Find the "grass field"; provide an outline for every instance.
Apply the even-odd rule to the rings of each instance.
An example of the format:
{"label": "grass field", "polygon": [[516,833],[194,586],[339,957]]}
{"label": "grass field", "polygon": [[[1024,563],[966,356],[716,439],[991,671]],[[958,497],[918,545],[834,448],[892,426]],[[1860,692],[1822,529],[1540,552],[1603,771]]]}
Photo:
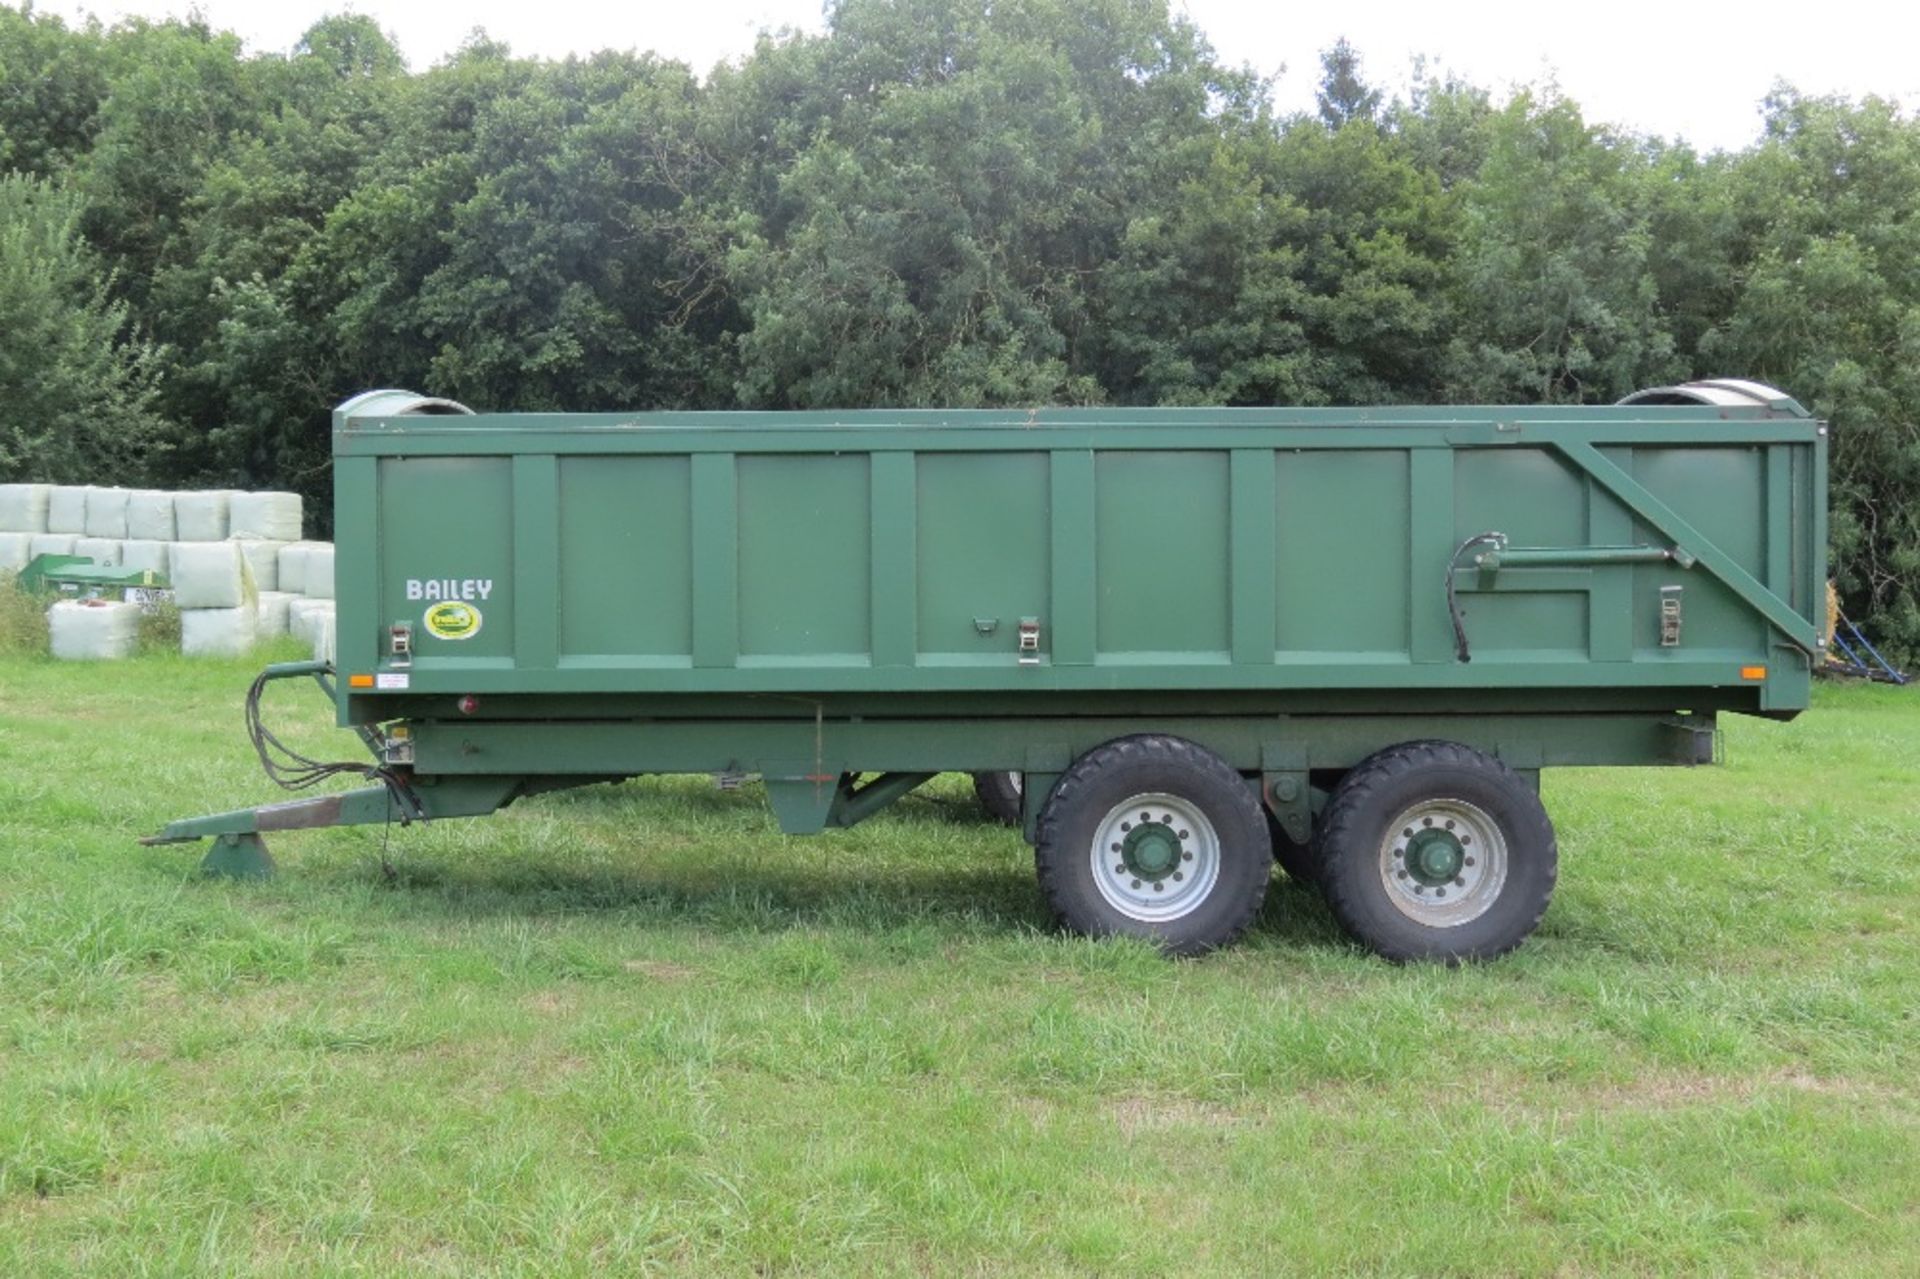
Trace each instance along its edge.
{"label": "grass field", "polygon": [[[1917,1273],[1920,1248],[1920,693],[1822,688],[1816,710],[1787,726],[1730,717],[1721,769],[1549,773],[1545,796],[1561,830],[1561,890],[1540,934],[1514,958],[1472,970],[1394,969],[1344,945],[1318,899],[1277,879],[1256,931],[1232,953],[1176,964],[1135,945],[1073,941],[1048,928],[1020,839],[978,822],[958,777],[856,829],[805,841],[780,837],[755,788],[719,793],[705,778],[651,781],[538,798],[491,819],[394,833],[395,882],[382,877],[378,829],[279,836],[280,878],[262,885],[197,880],[197,849],[136,846],[167,818],[274,799],[242,736],[241,698],[254,665],[151,657],[103,668],[0,658],[0,1275],[241,1274],[1365,1274]],[[309,687],[272,696],[268,713],[343,758],[353,746]]]}

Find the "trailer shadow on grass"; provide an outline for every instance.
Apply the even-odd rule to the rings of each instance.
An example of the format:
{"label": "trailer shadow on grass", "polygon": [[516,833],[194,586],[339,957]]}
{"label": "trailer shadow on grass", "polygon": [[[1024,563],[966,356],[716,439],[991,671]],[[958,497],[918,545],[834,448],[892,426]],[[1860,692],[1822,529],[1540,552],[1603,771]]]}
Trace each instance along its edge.
{"label": "trailer shadow on grass", "polygon": [[[991,868],[861,872],[848,867],[826,875],[804,865],[756,867],[694,873],[637,865],[629,869],[564,867],[519,862],[403,858],[397,858],[390,878],[377,862],[357,861],[334,872],[291,868],[287,873],[320,875],[389,894],[403,913],[448,918],[605,916],[638,925],[693,925],[719,933],[828,929],[884,933],[907,927],[933,927],[959,935],[1056,931],[1032,876]],[[1247,940],[1314,945],[1341,944],[1341,936],[1319,895],[1276,875]]]}
{"label": "trailer shadow on grass", "polygon": [[[757,794],[669,782],[584,789],[517,805],[491,821],[446,823],[414,831],[394,831],[384,868],[378,839],[360,838],[360,852],[306,859],[292,847],[283,874],[316,878],[334,888],[352,885],[391,902],[397,915],[431,919],[604,917],[639,927],[694,927],[721,934],[823,929],[876,935],[917,927],[965,937],[1057,932],[1034,878],[1030,851],[1016,831],[985,821],[967,799],[941,794],[916,796],[860,827],[809,838],[783,836]],[[1246,943],[1254,945],[1345,945],[1318,893],[1276,872]]]}

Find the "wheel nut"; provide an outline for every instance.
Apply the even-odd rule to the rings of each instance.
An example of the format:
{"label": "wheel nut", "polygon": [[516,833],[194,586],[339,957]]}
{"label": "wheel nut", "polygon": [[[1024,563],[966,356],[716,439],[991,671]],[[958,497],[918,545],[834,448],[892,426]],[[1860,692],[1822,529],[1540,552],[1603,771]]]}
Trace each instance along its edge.
{"label": "wheel nut", "polygon": [[1446,894],[1445,888],[1436,888],[1436,897],[1440,898],[1444,898]]}
{"label": "wheel nut", "polygon": [[1182,859],[1185,861],[1192,861],[1194,857],[1193,853],[1189,851],[1182,853]]}
{"label": "wheel nut", "polygon": [[1182,830],[1178,832],[1178,838],[1185,840],[1190,838],[1190,832],[1186,830]]}
{"label": "wheel nut", "polygon": [[1154,891],[1159,892],[1164,891],[1164,883],[1160,881],[1155,881],[1153,885]]}
{"label": "wheel nut", "polygon": [[1126,867],[1123,863],[1115,865],[1114,869],[1116,874],[1126,874]]}
{"label": "wheel nut", "polygon": [[1183,880],[1183,872],[1177,870],[1172,873],[1171,877],[1174,881],[1178,882]]}
{"label": "wheel nut", "polygon": [[1131,887],[1136,890],[1140,889],[1142,886],[1142,882],[1138,879],[1133,879],[1131,882]]}
{"label": "wheel nut", "polygon": [[1396,872],[1398,878],[1403,879],[1408,878],[1408,873],[1405,869],[1401,869]]}
{"label": "wheel nut", "polygon": [[1130,831],[1132,828],[1132,824],[1124,820],[1121,825],[1121,829],[1124,831]]}
{"label": "wheel nut", "polygon": [[1456,877],[1454,883],[1456,887],[1464,887],[1465,885],[1464,877]]}
{"label": "wheel nut", "polygon": [[1476,863],[1474,858],[1469,856],[1464,859],[1464,865],[1470,867],[1475,865]]}

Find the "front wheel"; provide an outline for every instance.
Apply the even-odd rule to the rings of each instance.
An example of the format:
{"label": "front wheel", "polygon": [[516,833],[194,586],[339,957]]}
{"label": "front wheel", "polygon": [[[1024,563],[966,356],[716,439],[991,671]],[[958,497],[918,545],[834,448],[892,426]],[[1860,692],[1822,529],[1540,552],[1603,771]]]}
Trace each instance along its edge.
{"label": "front wheel", "polygon": [[1080,757],[1058,780],[1040,812],[1034,853],[1041,886],[1057,918],[1070,929],[1093,936],[1124,935],[1150,939],[1170,954],[1194,956],[1236,940],[1258,911],[1268,882],[1271,858],[1264,812],[1246,779],[1212,753],[1181,738],[1144,734],[1109,742]]}
{"label": "front wheel", "polygon": [[1005,825],[1018,826],[1022,822],[1024,774],[1016,771],[975,772],[972,777],[976,797],[984,811],[995,821]]}
{"label": "front wheel", "polygon": [[1389,960],[1457,962],[1495,958],[1521,945],[1543,918],[1557,878],[1557,847],[1552,825],[1534,790],[1498,760],[1458,743],[1425,740],[1383,750],[1349,773],[1330,800],[1321,834],[1319,868],[1324,896],[1337,920],[1352,937]]}

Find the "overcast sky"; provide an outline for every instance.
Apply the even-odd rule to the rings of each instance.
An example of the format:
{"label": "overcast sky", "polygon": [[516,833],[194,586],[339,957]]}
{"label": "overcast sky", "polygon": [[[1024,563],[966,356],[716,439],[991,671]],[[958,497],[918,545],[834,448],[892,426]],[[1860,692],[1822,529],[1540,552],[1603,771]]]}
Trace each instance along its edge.
{"label": "overcast sky", "polygon": [[[1372,0],[1363,4],[1292,6],[1272,0],[1172,0],[1206,33],[1224,60],[1277,76],[1276,97],[1283,110],[1310,108],[1319,51],[1344,34],[1364,55],[1370,80],[1403,91],[1416,54],[1497,92],[1552,77],[1593,118],[1668,137],[1683,136],[1702,149],[1741,147],[1758,135],[1760,100],[1778,78],[1810,93],[1878,94],[1920,105],[1920,4],[1907,0],[1873,4],[1755,1],[1743,4],[1602,0],[1576,4],[1446,3],[1441,0]],[[373,16],[392,34],[415,69],[441,60],[479,26],[521,54],[557,57],[604,48],[649,49],[705,69],[748,52],[762,29],[821,29],[821,0],[240,0],[196,0],[212,24],[238,32],[255,51],[286,51],[317,16],[347,9]],[[189,9],[191,0],[36,0],[36,10],[71,17],[88,11],[109,22],[126,15],[161,16]]]}

